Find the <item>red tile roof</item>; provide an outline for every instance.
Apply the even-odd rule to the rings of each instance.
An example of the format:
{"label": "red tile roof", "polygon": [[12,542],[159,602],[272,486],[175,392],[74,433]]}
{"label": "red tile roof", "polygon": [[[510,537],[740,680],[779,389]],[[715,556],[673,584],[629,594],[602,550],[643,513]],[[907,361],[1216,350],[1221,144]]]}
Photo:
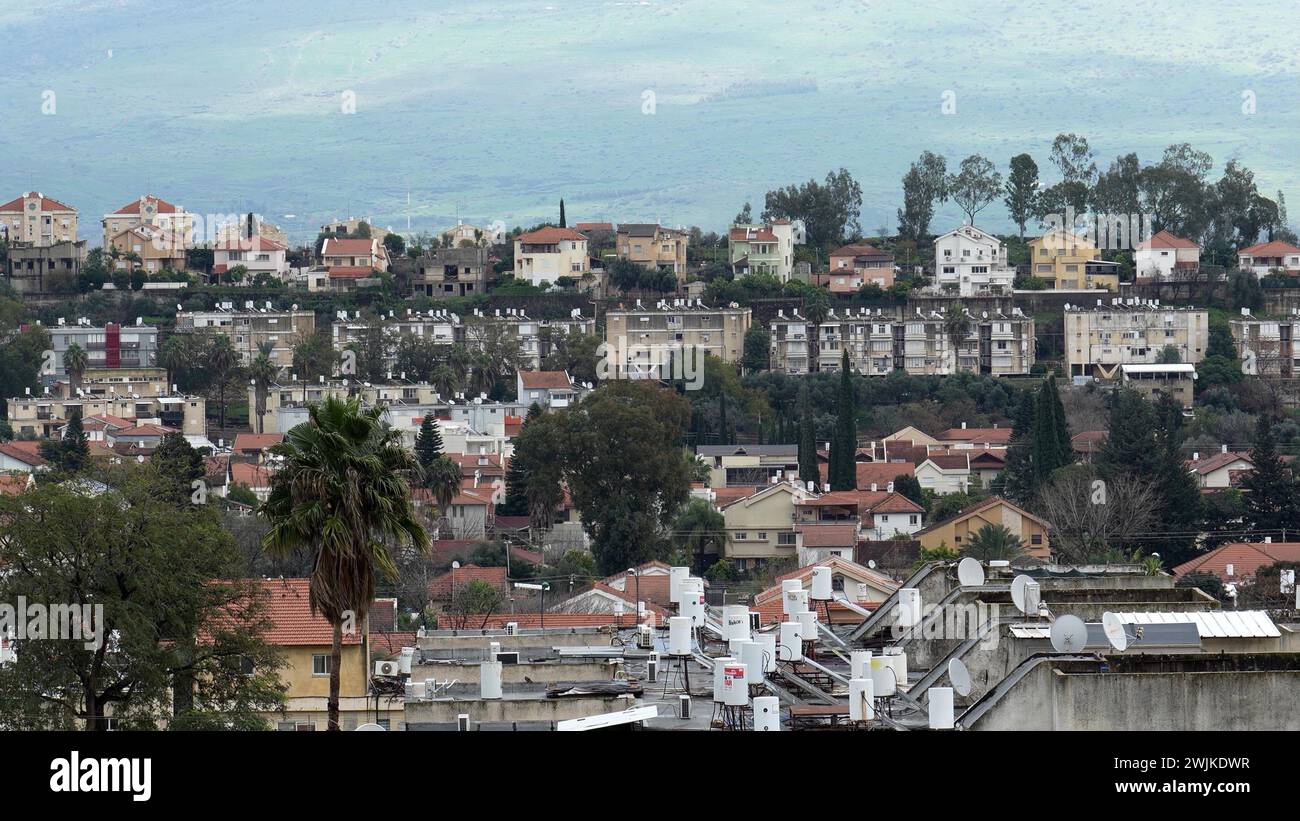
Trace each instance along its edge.
{"label": "red tile roof", "polygon": [[579,231],[588,231],[605,230],[612,231],[614,227],[612,223],[608,222],[580,222],[575,224],[574,228]]}
{"label": "red tile roof", "polygon": [[233,448],[236,452],[251,451],[263,451],[274,445],[283,441],[284,435],[280,433],[266,434],[238,433],[235,438]]}
{"label": "red tile roof", "polygon": [[34,467],[44,465],[45,461],[39,454],[39,441],[15,441],[0,444],[0,452],[14,459]]}
{"label": "red tile roof", "polygon": [[1199,249],[1199,245],[1193,241],[1177,236],[1166,230],[1162,230],[1154,235],[1148,240],[1140,243],[1136,247],[1137,249],[1160,248],[1168,248]]}
{"label": "red tile roof", "polygon": [[[142,199],[147,202],[152,203],[155,207],[155,213],[177,213],[179,210],[177,206],[153,195],[145,195]],[[140,214],[141,200],[134,200],[111,213],[111,215],[119,215]]]}
{"label": "red tile roof", "polygon": [[1219,452],[1205,458],[1187,462],[1189,468],[1199,474],[1204,475],[1212,472],[1239,460],[1245,460],[1253,465],[1249,453],[1229,452],[1225,453]]}
{"label": "red tile roof", "polygon": [[214,250],[259,251],[281,251],[288,250],[286,246],[274,240],[260,236],[256,236],[250,239],[242,236],[237,238],[228,238],[219,242],[214,246]]}
{"label": "red tile roof", "polygon": [[[873,246],[868,244],[851,244],[840,247],[829,254],[830,258],[850,256],[849,257],[869,256],[874,257],[892,257],[892,255]],[[831,273],[835,273],[833,269]]]}
{"label": "red tile roof", "polygon": [[936,438],[942,441],[956,442],[999,444],[1008,444],[1013,430],[1008,427],[998,427],[996,428],[954,428],[943,431]]}
{"label": "red tile roof", "polygon": [[1102,430],[1098,431],[1085,431],[1075,435],[1071,439],[1071,449],[1078,453],[1095,453],[1100,451],[1108,437],[1108,431]]}
{"label": "red tile roof", "polygon": [[453,575],[456,591],[462,590],[464,586],[473,581],[484,581],[503,593],[507,592],[507,569],[503,567],[484,567],[473,564],[462,564],[459,568],[435,577],[429,582],[428,593],[431,599],[440,600],[450,600],[451,596]]}
{"label": "red tile roof", "polygon": [[[309,603],[309,580],[304,578],[268,579],[257,581],[258,592],[266,604],[266,615],[271,625],[264,636],[267,643],[276,646],[331,646],[334,629],[322,615],[312,613]],[[358,629],[350,634],[344,633],[342,640],[343,645],[361,644],[361,634]]]}
{"label": "red tile roof", "polygon": [[235,462],[230,465],[231,482],[245,485],[252,489],[269,487],[272,474],[266,467],[249,463]]}
{"label": "red tile roof", "polygon": [[1300,254],[1300,248],[1285,242],[1275,240],[1275,241],[1259,244],[1239,250],[1237,255],[1247,255],[1255,257],[1279,257],[1294,254]]}
{"label": "red tile roof", "polygon": [[764,228],[759,229],[733,228],[729,232],[729,240],[736,241],[777,242],[777,237],[770,229]]}
{"label": "red tile roof", "polygon": [[336,266],[328,268],[328,274],[331,279],[358,279],[370,277],[374,274],[374,268],[365,266]]}
{"label": "red tile roof", "polygon": [[567,373],[563,371],[520,371],[519,376],[525,390],[562,389],[568,389],[573,386]]}
{"label": "red tile roof", "polygon": [[372,629],[369,635],[373,655],[378,659],[395,656],[400,653],[403,648],[416,646],[416,633],[412,631],[376,631]]}
{"label": "red tile roof", "polygon": [[[1300,542],[1280,542],[1260,543],[1229,543],[1177,566],[1172,571],[1175,576],[1182,576],[1194,572],[1205,572],[1218,576],[1223,582],[1238,582],[1253,577],[1260,568],[1279,562],[1300,562]],[[1233,564],[1233,573],[1230,577],[1227,572],[1227,564]]]}
{"label": "red tile roof", "polygon": [[24,209],[23,200],[34,195],[41,197],[40,209],[44,211],[76,211],[73,207],[43,195],[38,192],[25,192],[23,195],[0,206],[0,212],[20,212]]}
{"label": "red tile roof", "polygon": [[5,473],[0,475],[0,495],[17,496],[27,489],[27,488],[33,480],[31,473]]}
{"label": "red tile roof", "polygon": [[[545,627],[548,631],[556,629],[603,627],[612,625],[627,628],[635,627],[636,615],[634,611],[630,611],[620,616],[615,613],[579,614],[546,612],[545,617]],[[509,622],[515,622],[521,628],[536,629],[542,625],[541,613],[504,613],[488,616],[483,629],[500,630]],[[475,615],[473,623],[475,629],[483,621],[481,617]],[[662,625],[662,619],[657,622]]]}
{"label": "red tile roof", "polygon": [[965,455],[951,455],[935,454],[933,455],[928,455],[920,462],[930,461],[942,470],[970,470],[969,458]]}
{"label": "red tile roof", "polygon": [[806,547],[854,547],[857,540],[857,524],[853,522],[845,523],[824,523],[796,525],[796,531],[802,533],[802,544]]}
{"label": "red tile roof", "polygon": [[346,238],[328,237],[322,245],[321,257],[342,255],[349,256],[356,256],[361,255],[368,256],[375,252],[374,239],[358,238]]}
{"label": "red tile roof", "polygon": [[517,237],[516,241],[524,244],[551,245],[557,244],[562,241],[587,241],[587,237],[573,229],[556,227],[546,227],[524,234]]}

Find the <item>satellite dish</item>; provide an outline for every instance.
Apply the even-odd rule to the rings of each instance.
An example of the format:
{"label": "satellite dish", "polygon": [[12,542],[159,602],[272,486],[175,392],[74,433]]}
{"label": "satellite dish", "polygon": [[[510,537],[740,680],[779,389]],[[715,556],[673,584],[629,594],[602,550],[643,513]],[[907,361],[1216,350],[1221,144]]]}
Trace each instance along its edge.
{"label": "satellite dish", "polygon": [[1027,586],[1033,581],[1028,575],[1020,574],[1015,577],[1011,585],[1011,596],[1016,607],[1023,613],[1028,613],[1027,604],[1025,593]]}
{"label": "satellite dish", "polygon": [[1107,639],[1116,651],[1121,652],[1126,650],[1129,642],[1127,632],[1121,619],[1114,612],[1104,612],[1102,618],[1103,629]]}
{"label": "satellite dish", "polygon": [[971,678],[968,670],[964,663],[958,658],[954,658],[950,660],[948,667],[948,676],[956,693],[964,697],[970,694],[971,688]]}
{"label": "satellite dish", "polygon": [[356,729],[356,731],[385,731],[385,728],[378,724],[371,723],[360,724]]}
{"label": "satellite dish", "polygon": [[978,560],[972,557],[965,557],[959,562],[957,570],[959,583],[963,587],[971,587],[982,586],[985,581],[985,575],[983,567]]}
{"label": "satellite dish", "polygon": [[876,562],[873,560],[869,560],[868,565],[869,569],[875,569],[876,567]]}
{"label": "satellite dish", "polygon": [[1064,615],[1057,618],[1050,629],[1050,637],[1053,648],[1059,653],[1078,652],[1085,647],[1087,639],[1087,631],[1085,623],[1077,617],[1072,615]]}

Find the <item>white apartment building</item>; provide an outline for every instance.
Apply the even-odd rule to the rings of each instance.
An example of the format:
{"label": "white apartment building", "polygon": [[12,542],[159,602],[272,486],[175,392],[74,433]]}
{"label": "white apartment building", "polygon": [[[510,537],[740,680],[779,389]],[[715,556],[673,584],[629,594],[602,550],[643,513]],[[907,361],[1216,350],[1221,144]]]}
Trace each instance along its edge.
{"label": "white apartment building", "polygon": [[1203,360],[1208,343],[1208,312],[1202,309],[1160,306],[1158,301],[1114,298],[1109,305],[1099,300],[1097,306],[1087,307],[1067,305],[1064,313],[1065,351],[1071,377],[1087,376],[1109,380],[1120,378],[1120,365],[1156,364],[1165,348],[1171,347],[1178,351],[1179,363],[1196,364]]}
{"label": "white apartment building", "polygon": [[935,285],[942,290],[955,291],[964,297],[984,292],[1009,293],[1013,286],[1016,271],[1008,265],[1006,246],[996,237],[971,225],[964,225],[935,239]]}

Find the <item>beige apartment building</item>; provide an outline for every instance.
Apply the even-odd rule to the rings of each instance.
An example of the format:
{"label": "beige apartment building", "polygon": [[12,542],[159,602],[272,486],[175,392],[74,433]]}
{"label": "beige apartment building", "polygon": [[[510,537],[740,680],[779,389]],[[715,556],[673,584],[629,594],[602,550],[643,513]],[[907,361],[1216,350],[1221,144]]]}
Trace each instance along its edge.
{"label": "beige apartment building", "polygon": [[27,243],[34,246],[43,247],[65,242],[75,243],[77,239],[77,212],[75,208],[37,192],[25,192],[20,196],[0,206],[0,233],[10,244]]}
{"label": "beige apartment building", "polygon": [[620,224],[616,236],[616,250],[619,258],[628,260],[648,268],[669,270],[678,275],[679,281],[684,281],[687,261],[687,249],[689,234],[684,231],[663,227],[657,224]]}
{"label": "beige apartment building", "polygon": [[[185,235],[165,227],[145,225],[127,228],[107,239],[105,249],[115,254],[114,266],[119,269],[132,270],[138,268],[149,273],[156,273],[165,269],[180,271],[186,268],[186,251],[188,244]],[[131,254],[138,258],[133,261]]]}
{"label": "beige apartment building", "polygon": [[[164,397],[173,394],[166,369],[157,367],[127,367],[123,368],[93,368],[85,370],[78,384],[84,398],[96,398],[118,396],[148,398]],[[61,378],[50,388],[54,397],[60,399],[71,399],[76,397],[70,378]]]}
{"label": "beige apartment building", "polygon": [[[438,402],[437,389],[431,384],[404,381],[378,384],[369,384],[343,379],[295,380],[287,377],[278,380],[268,393],[260,427],[254,428],[266,432],[284,432],[300,421],[306,421],[306,405],[320,403],[329,398],[343,399],[358,398],[364,407],[390,406],[390,413],[405,413],[399,409],[409,406],[432,406]],[[302,411],[300,419],[287,417],[284,426],[280,422],[280,409],[297,409]],[[250,385],[248,391],[251,425],[256,407],[256,388]],[[424,416],[416,412],[406,422],[417,427]]]}
{"label": "beige apartment building", "polygon": [[385,229],[377,227],[367,218],[360,218],[350,217],[346,219],[337,219],[320,227],[320,233],[329,234],[343,237],[356,235],[361,229],[361,225],[365,224],[368,228],[370,237],[382,243],[385,236],[390,232]]}
{"label": "beige apartment building", "polygon": [[[823,371],[839,371],[844,351],[848,351],[851,370],[866,375],[886,375],[898,369],[913,375],[948,375],[963,372],[997,375],[1029,374],[1035,360],[1034,320],[1014,308],[1010,315],[986,311],[977,314],[964,310],[965,332],[958,340],[952,340],[946,311],[913,312],[910,316],[905,309],[859,309],[856,313],[850,309],[829,312],[826,320],[817,329],[817,367]],[[809,334],[813,332],[812,323],[797,316],[788,319],[781,310],[772,322],[770,368],[792,374],[806,373],[811,361]]]}
{"label": "beige apartment building", "polygon": [[105,415],[141,425],[161,426],[181,431],[185,436],[206,436],[206,403],[202,397],[176,394],[148,397],[112,392],[107,395],[64,399],[53,395],[15,397],[7,400],[8,420],[16,436],[33,436],[44,438],[55,436],[76,409],[80,409],[83,420],[95,416]]}
{"label": "beige apartment building", "polygon": [[735,501],[722,507],[726,536],[725,555],[743,571],[760,567],[769,561],[795,557],[797,550],[797,535],[795,529],[796,503],[814,499],[818,495],[789,482],[782,482],[767,487],[754,494]]}
{"label": "beige apartment building", "polygon": [[669,350],[684,347],[702,351],[726,362],[739,362],[743,355],[744,337],[751,324],[751,309],[733,304],[725,308],[710,308],[697,301],[676,299],[671,301],[664,300],[651,307],[643,307],[639,299],[632,309],[620,308],[607,311],[605,340],[619,358],[619,366],[633,371],[642,370],[636,359],[650,359],[648,352]]}
{"label": "beige apartment building", "polygon": [[229,337],[243,364],[248,365],[257,357],[263,344],[269,344],[271,361],[282,368],[290,368],[293,363],[293,348],[301,340],[315,333],[315,315],[313,311],[297,310],[284,311],[252,310],[252,303],[246,303],[246,310],[181,311],[176,314],[176,332],[181,333],[220,333]]}
{"label": "beige apartment building", "polygon": [[1177,350],[1179,363],[1195,365],[1203,360],[1208,343],[1208,312],[1202,309],[1161,306],[1155,301],[1115,298],[1111,304],[1085,308],[1067,305],[1064,315],[1065,353],[1071,376],[1088,376],[1108,380],[1121,378],[1120,366],[1128,364],[1156,364],[1167,347]]}
{"label": "beige apartment building", "polygon": [[151,194],[147,194],[104,216],[102,223],[103,229],[103,245],[106,249],[111,247],[113,240],[124,232],[136,227],[149,227],[157,229],[162,233],[178,235],[179,249],[182,258],[194,231],[195,216],[176,205]]}
{"label": "beige apartment building", "polygon": [[1300,327],[1300,315],[1276,320],[1257,319],[1249,315],[1248,309],[1243,309],[1243,319],[1229,321],[1231,331],[1242,366],[1242,372],[1249,375],[1290,378],[1300,372],[1300,360],[1295,344]]}

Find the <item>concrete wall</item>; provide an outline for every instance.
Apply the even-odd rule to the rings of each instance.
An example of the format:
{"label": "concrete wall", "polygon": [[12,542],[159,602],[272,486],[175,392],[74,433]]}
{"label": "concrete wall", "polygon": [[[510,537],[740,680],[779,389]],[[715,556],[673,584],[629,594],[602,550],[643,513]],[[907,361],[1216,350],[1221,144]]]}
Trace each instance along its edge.
{"label": "concrete wall", "polygon": [[595,697],[498,699],[441,699],[429,701],[410,701],[406,702],[405,719],[408,729],[419,729],[419,724],[455,724],[459,714],[469,714],[471,722],[559,721],[625,710],[635,705],[635,698],[630,695]]}
{"label": "concrete wall", "polygon": [[538,657],[554,657],[553,647],[609,646],[609,635],[592,630],[578,630],[566,628],[561,628],[552,633],[549,629],[544,636],[540,634],[519,635],[511,637],[500,634],[437,635],[417,639],[416,643],[422,658],[451,659],[476,662],[488,660],[489,644],[498,641],[502,652],[519,652],[522,660]]}
{"label": "concrete wall", "polygon": [[[587,682],[612,680],[617,670],[623,666],[620,658],[609,662],[601,661],[561,661],[536,663],[502,664],[502,685],[508,689],[511,685],[535,684],[541,686],[558,682]],[[477,687],[480,680],[480,663],[447,662],[449,663],[417,664],[412,666],[411,681],[422,681],[427,678],[443,681],[452,680]]]}

